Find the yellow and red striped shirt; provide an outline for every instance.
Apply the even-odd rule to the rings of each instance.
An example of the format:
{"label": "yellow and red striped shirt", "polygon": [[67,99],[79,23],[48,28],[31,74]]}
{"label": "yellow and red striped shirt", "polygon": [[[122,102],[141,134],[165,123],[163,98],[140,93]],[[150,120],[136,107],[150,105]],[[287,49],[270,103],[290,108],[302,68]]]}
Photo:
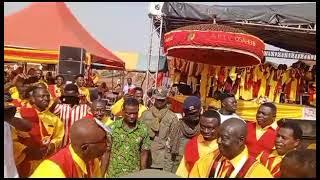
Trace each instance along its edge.
{"label": "yellow and red striped shirt", "polygon": [[[52,178],[66,178],[66,176],[60,166],[54,162],[48,159],[46,159],[38,166],[30,177],[31,178],[49,177]],[[88,170],[86,164],[75,152],[71,145],[68,146],[70,147],[68,147],[70,151],[72,160],[75,162],[76,166],[77,173],[80,177],[84,177],[88,174]],[[94,159],[94,161],[92,169],[90,168],[92,172],[92,177],[102,177],[101,175],[100,166],[100,162],[98,159]]]}
{"label": "yellow and red striped shirt", "polygon": [[277,151],[275,150],[274,150],[270,153],[268,153],[264,151],[262,153],[261,152],[257,158],[261,163],[263,165],[267,168],[274,177],[280,177],[280,164],[284,156],[279,155]]}
{"label": "yellow and red striped shirt", "polygon": [[[217,141],[216,139],[211,141],[205,141],[202,135],[200,134],[197,138],[198,146],[199,158],[201,158],[201,157],[217,150],[218,150],[218,146]],[[187,178],[188,177],[191,175],[192,170],[191,168],[190,173],[188,170],[187,163],[185,159],[185,156],[183,156],[183,157],[178,168],[176,172],[176,175]]]}

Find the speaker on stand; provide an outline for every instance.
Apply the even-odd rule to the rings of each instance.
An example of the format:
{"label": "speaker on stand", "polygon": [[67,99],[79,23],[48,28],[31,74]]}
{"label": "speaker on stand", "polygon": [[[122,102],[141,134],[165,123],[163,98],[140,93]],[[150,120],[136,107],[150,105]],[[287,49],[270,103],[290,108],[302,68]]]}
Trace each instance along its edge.
{"label": "speaker on stand", "polygon": [[59,60],[58,71],[59,75],[65,76],[64,77],[66,81],[73,81],[76,75],[80,74],[84,74],[85,70],[85,58],[86,50],[82,48],[65,46],[60,46]]}

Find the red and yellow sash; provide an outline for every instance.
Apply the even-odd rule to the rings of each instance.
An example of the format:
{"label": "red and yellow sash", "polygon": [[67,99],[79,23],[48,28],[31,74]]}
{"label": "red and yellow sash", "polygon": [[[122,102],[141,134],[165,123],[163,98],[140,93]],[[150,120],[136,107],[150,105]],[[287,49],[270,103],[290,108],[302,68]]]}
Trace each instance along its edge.
{"label": "red and yellow sash", "polygon": [[61,169],[67,178],[79,178],[81,177],[78,173],[75,162],[74,161],[72,157],[72,155],[69,149],[69,146],[67,146],[65,147],[48,159],[50,160],[57,164]]}
{"label": "red and yellow sash", "polygon": [[[38,112],[33,108],[21,107],[20,109],[20,113],[22,118],[28,120],[32,125],[32,129],[28,133],[30,137],[26,137],[26,138],[18,136],[18,142],[22,143],[28,147],[40,148],[43,144],[42,143],[43,136],[44,137],[50,136],[49,135],[41,120],[39,119]],[[21,177],[27,177],[31,175],[32,161],[29,156],[26,156],[24,160],[17,166],[17,168]]]}
{"label": "red and yellow sash", "polygon": [[[79,172],[77,169],[77,165],[72,157],[72,153],[70,151],[70,146],[66,146],[48,159],[58,165],[63,172],[66,178],[82,178],[82,174],[79,174]],[[93,160],[88,163],[86,163],[86,167],[88,174],[84,174],[84,178],[89,178],[93,177],[92,171],[93,169],[94,162]]]}
{"label": "red and yellow sash", "polygon": [[275,178],[279,178],[280,176],[280,163],[278,163],[272,170],[272,166],[276,157],[270,157],[269,159],[269,157],[271,153],[264,151],[261,156],[260,160],[261,164],[265,166],[271,173]]}
{"label": "red and yellow sash", "polygon": [[49,135],[41,120],[39,119],[38,112],[33,108],[21,107],[20,109],[20,113],[22,117],[32,123],[32,128],[30,132],[29,131],[30,138],[25,139],[21,141],[24,145],[26,143],[27,146],[34,145],[38,146],[42,145],[42,138],[48,136],[50,136]]}
{"label": "red and yellow sash", "polygon": [[19,99],[14,99],[10,102],[16,107],[22,107],[22,105],[21,101],[17,100]]}
{"label": "red and yellow sash", "polygon": [[51,94],[52,98],[56,98],[55,87],[55,85],[49,85],[48,88],[49,93]]}
{"label": "red and yellow sash", "polygon": [[198,140],[198,136],[196,136],[189,140],[185,147],[185,152],[184,154],[186,163],[187,163],[188,172],[190,173],[194,165],[199,158],[198,143],[197,138]]}
{"label": "red and yellow sash", "polygon": [[[236,176],[236,178],[244,178],[250,168],[256,161],[255,157],[253,157],[249,155],[248,159],[246,161]],[[219,161],[220,159],[221,161],[222,156],[220,153],[214,161],[212,168],[211,168],[209,177],[214,177],[215,171],[217,170],[221,170],[222,166],[218,169],[217,168]],[[229,175],[233,172],[231,171],[232,172],[227,172],[227,176],[231,176]]]}

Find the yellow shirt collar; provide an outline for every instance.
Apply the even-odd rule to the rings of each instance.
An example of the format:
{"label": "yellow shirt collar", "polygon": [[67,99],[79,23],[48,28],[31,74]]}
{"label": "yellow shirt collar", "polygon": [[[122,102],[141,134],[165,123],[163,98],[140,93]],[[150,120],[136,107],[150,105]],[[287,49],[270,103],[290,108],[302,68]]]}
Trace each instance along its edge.
{"label": "yellow shirt collar", "polygon": [[82,172],[85,172],[83,173],[87,174],[86,164],[75,152],[71,145],[69,145],[69,149],[71,153],[72,157],[72,158],[80,168]]}
{"label": "yellow shirt collar", "polygon": [[263,128],[259,125],[257,124],[259,126],[256,126],[260,129],[266,130],[270,127],[275,130],[277,129],[278,125],[277,126],[277,121],[274,121],[272,124],[267,126]]}
{"label": "yellow shirt collar", "polygon": [[248,157],[248,153],[249,155],[247,147],[245,146],[244,150],[238,155],[231,160],[229,161],[233,166],[234,168],[238,166],[240,162],[241,159],[245,156],[247,159]]}
{"label": "yellow shirt collar", "polygon": [[285,155],[282,156],[278,154],[277,150],[272,150],[272,151],[269,156],[270,157],[284,157]]}
{"label": "yellow shirt collar", "polygon": [[215,147],[217,143],[217,139],[215,139],[211,141],[206,141],[201,134],[200,134],[197,139],[198,143],[200,143],[204,145],[209,146],[211,148]]}
{"label": "yellow shirt collar", "polygon": [[79,87],[76,83],[76,85],[79,89],[83,91],[87,89],[87,88],[83,86],[81,87]]}
{"label": "yellow shirt collar", "polygon": [[49,110],[50,108],[50,102],[49,105],[45,110],[41,111],[39,111],[37,107],[34,105],[32,105],[29,103],[27,104],[26,105],[27,108],[31,108],[35,109],[38,114],[46,114],[50,112]]}

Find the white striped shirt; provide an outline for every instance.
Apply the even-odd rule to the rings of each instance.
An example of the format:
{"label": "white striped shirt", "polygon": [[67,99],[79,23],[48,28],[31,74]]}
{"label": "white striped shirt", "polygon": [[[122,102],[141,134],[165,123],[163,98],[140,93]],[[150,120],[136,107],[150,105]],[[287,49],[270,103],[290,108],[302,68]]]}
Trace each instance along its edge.
{"label": "white striped shirt", "polygon": [[60,118],[63,122],[64,126],[64,132],[65,132],[62,144],[62,148],[63,147],[70,143],[70,138],[69,140],[70,133],[70,129],[74,122],[80,119],[85,116],[86,116],[89,111],[89,106],[86,104],[84,104],[74,105],[72,108],[70,104],[57,104],[54,111],[55,114],[60,117]]}

